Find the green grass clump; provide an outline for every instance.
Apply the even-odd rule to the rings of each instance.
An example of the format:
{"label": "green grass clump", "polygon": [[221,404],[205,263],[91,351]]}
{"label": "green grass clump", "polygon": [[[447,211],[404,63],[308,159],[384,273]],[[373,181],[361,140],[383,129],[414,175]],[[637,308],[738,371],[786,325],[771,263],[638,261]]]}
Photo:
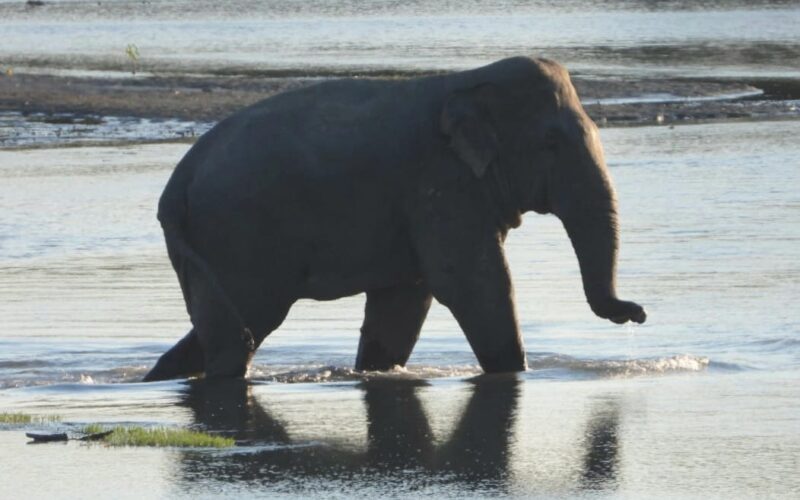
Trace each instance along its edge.
{"label": "green grass clump", "polygon": [[122,427],[107,428],[97,424],[91,424],[82,429],[85,434],[95,434],[112,430],[111,434],[101,441],[112,446],[138,446],[161,447],[205,447],[222,448],[234,446],[234,439],[186,429],[166,428],[162,427],[154,428],[132,427]]}
{"label": "green grass clump", "polygon": [[94,424],[89,424],[79,430],[88,435],[92,434],[96,434],[100,433],[105,432],[112,429],[99,424],[93,423]]}
{"label": "green grass clump", "polygon": [[0,414],[0,424],[36,424],[57,422],[61,420],[60,416],[54,415],[32,415],[19,412],[8,413],[4,412]]}

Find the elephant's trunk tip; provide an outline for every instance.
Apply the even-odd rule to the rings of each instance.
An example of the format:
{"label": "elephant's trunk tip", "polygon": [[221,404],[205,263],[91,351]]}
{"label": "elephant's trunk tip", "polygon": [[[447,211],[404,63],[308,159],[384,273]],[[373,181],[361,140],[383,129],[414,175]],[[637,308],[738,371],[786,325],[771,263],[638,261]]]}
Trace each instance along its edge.
{"label": "elephant's trunk tip", "polygon": [[590,307],[597,316],[611,321],[618,324],[623,324],[629,321],[640,324],[645,323],[647,316],[646,310],[640,305],[634,302],[621,300],[614,297],[603,300],[589,300]]}

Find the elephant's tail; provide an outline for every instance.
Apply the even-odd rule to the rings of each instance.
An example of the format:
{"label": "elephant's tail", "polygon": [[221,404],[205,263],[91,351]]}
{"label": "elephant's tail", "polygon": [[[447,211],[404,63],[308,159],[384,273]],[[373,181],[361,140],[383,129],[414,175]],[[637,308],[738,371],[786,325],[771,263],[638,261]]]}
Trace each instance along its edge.
{"label": "elephant's tail", "polygon": [[188,313],[192,318],[191,295],[190,285],[187,277],[188,265],[192,266],[203,277],[219,299],[234,317],[241,329],[241,336],[250,351],[255,350],[255,342],[251,331],[238,309],[220,283],[215,272],[211,268],[205,259],[196,252],[187,240],[185,233],[187,206],[185,195],[177,199],[166,195],[170,191],[169,185],[159,202],[158,217],[164,232],[169,258],[177,275],[184,298]]}

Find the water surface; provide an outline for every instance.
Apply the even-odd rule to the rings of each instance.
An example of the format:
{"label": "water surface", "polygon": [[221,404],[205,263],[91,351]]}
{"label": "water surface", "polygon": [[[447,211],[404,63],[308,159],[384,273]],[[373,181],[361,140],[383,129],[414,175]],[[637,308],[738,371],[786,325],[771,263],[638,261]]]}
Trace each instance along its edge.
{"label": "water surface", "polygon": [[[798,166],[800,121],[609,129],[601,131],[618,189],[623,225],[619,283],[621,295],[643,301],[651,315],[645,326],[617,326],[593,317],[582,296],[577,264],[564,231],[554,217],[530,215],[506,242],[531,370],[510,378],[482,378],[458,326],[443,307],[435,304],[407,370],[367,376],[352,372],[364,296],[323,303],[302,301],[258,352],[252,374],[254,387],[175,383],[133,384],[188,327],[179,289],[165,255],[153,210],[164,181],[187,144],[165,144],[104,148],[42,149],[0,152],[0,284],[0,409],[62,416],[64,421],[46,428],[72,430],[88,421],[200,426],[251,441],[235,451],[109,450],[96,446],[25,446],[21,427],[0,431],[2,471],[14,465],[15,481],[0,480],[3,496],[25,489],[103,493],[124,484],[131,496],[306,494],[460,496],[571,496],[676,494],[680,496],[787,496],[798,487],[795,471],[800,450],[800,321],[794,305],[800,295]],[[74,478],[102,464],[107,475],[88,484]],[[43,468],[60,482],[42,484]]]}
{"label": "water surface", "polygon": [[[194,427],[235,436],[245,444],[232,450],[109,449],[96,445],[27,445],[24,432],[38,426],[0,425],[0,497],[371,497],[734,497],[793,497],[800,488],[800,315],[796,312],[800,294],[800,120],[601,129],[601,133],[621,203],[620,295],[645,304],[649,322],[640,326],[619,326],[594,318],[583,297],[577,263],[563,228],[553,216],[528,215],[506,243],[530,370],[507,377],[483,377],[463,335],[447,310],[435,303],[407,368],[384,374],[355,373],[353,367],[364,303],[363,294],[333,302],[300,301],[257,353],[249,382],[138,382],[159,356],[187,331],[189,323],[155,216],[156,200],[189,143],[91,145],[99,141],[172,139],[199,134],[212,124],[101,116],[28,115],[18,110],[0,115],[0,144],[18,149],[0,149],[0,410],[62,416],[62,422],[38,425],[42,430],[75,432],[87,422]],[[676,97],[649,84],[673,76],[691,89],[692,106],[708,106],[706,99],[759,99],[759,93],[726,98],[714,81],[798,77],[800,5],[794,1],[379,2],[51,1],[36,9],[15,0],[0,0],[0,67],[23,72],[123,78],[133,69],[124,49],[134,43],[140,51],[136,80],[149,74],[264,75],[403,74],[471,67],[514,53],[555,57],[584,79],[648,90],[659,103]],[[649,94],[608,92],[601,99],[647,99]],[[796,116],[796,102],[786,101],[786,109]]]}
{"label": "water surface", "polygon": [[26,8],[22,1],[0,1],[0,62],[26,69],[102,72],[129,72],[133,68],[125,50],[130,43],[139,49],[138,70],[157,73],[180,72],[237,74],[288,71],[322,74],[339,71],[410,71],[472,68],[510,55],[529,54],[551,57],[564,63],[573,71],[594,75],[767,76],[799,77],[800,47],[796,28],[800,22],[800,3],[793,1],[697,1],[596,0],[556,2],[480,1],[442,2],[330,1],[162,1],[52,1],[39,8]]}

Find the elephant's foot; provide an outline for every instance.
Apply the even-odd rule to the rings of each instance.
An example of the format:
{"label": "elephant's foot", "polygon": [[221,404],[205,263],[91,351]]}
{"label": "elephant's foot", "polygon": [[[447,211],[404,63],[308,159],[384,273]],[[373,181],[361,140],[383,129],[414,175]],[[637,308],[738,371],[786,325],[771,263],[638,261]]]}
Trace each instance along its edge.
{"label": "elephant's foot", "polygon": [[411,349],[397,350],[392,352],[383,344],[379,341],[374,339],[367,339],[362,335],[358,348],[355,369],[362,371],[384,371],[392,369],[395,366],[404,366],[407,360],[410,355]]}
{"label": "elephant's foot", "polygon": [[503,355],[477,355],[482,370],[487,374],[524,371],[528,368],[524,353],[517,351]]}
{"label": "elephant's foot", "polygon": [[[205,353],[205,379],[221,379],[242,378],[246,376],[257,345],[256,340],[250,330],[246,328],[237,335],[220,335],[221,331],[205,331],[209,334],[204,337],[202,328],[200,332],[199,339]],[[229,333],[229,330],[222,330],[222,333]]]}
{"label": "elephant's foot", "polygon": [[473,350],[484,373],[490,374],[525,371],[527,368],[527,362],[525,353],[520,338],[513,338],[502,345],[473,345]]}
{"label": "elephant's foot", "polygon": [[405,366],[415,344],[431,303],[431,294],[423,283],[408,285],[402,285],[367,292],[367,301],[365,309],[365,319],[362,327],[355,367],[358,370],[388,370],[396,366]]}
{"label": "elephant's foot", "polygon": [[146,382],[178,378],[201,374],[204,370],[204,358],[203,351],[194,328],[168,351],[160,357],[156,364],[145,376],[143,380]]}
{"label": "elephant's foot", "polygon": [[206,357],[205,379],[218,379],[243,378],[247,375],[252,357],[253,351],[248,350],[242,346],[230,346],[222,350],[215,352],[211,355]]}

